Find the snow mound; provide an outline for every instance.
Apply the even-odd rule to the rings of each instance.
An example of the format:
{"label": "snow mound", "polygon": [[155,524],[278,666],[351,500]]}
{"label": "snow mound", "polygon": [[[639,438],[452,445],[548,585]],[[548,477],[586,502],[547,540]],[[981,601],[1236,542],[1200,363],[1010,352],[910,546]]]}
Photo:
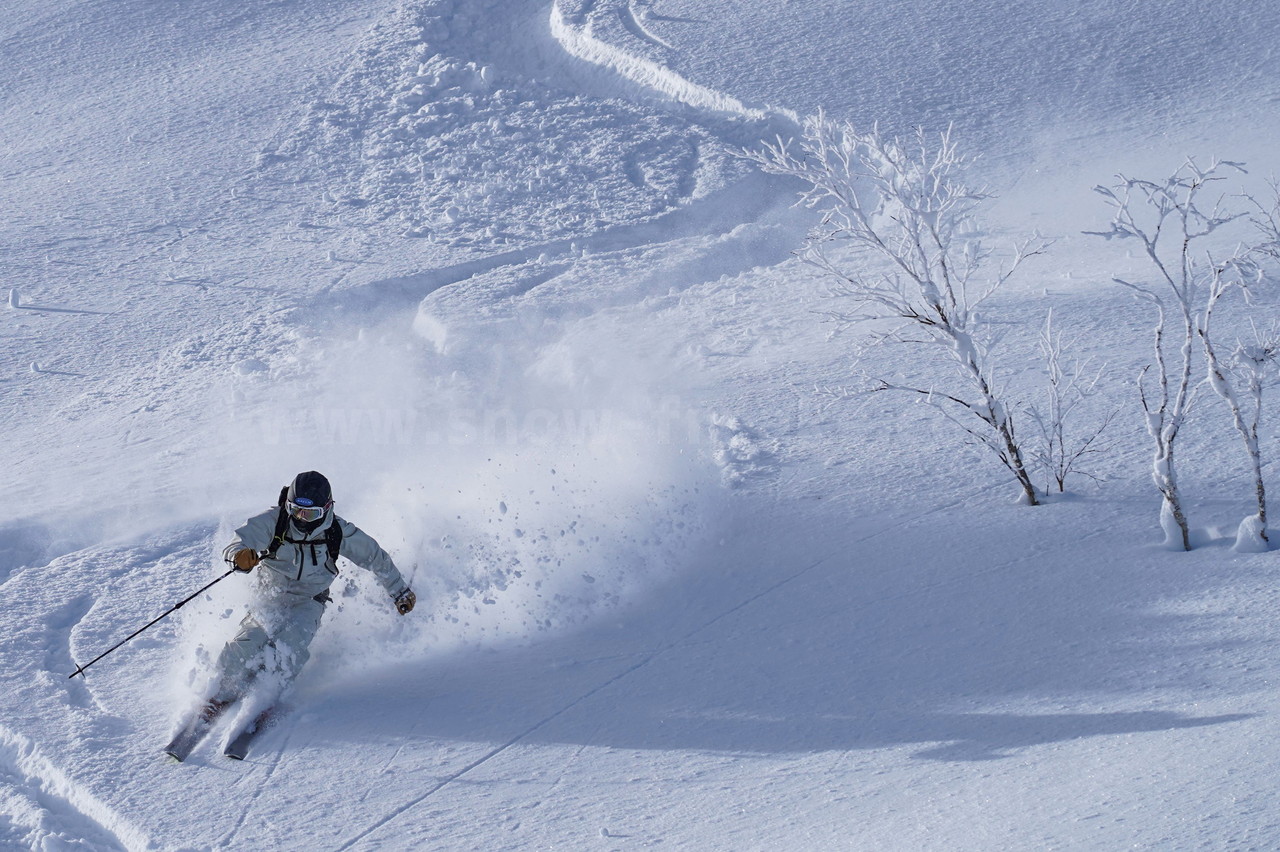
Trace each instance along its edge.
{"label": "snow mound", "polygon": [[1233,549],[1239,553],[1262,553],[1270,550],[1270,546],[1264,534],[1265,527],[1259,515],[1255,514],[1247,517],[1242,520],[1238,528]]}
{"label": "snow mound", "polygon": [[714,458],[722,470],[722,478],[727,485],[736,487],[754,479],[766,479],[775,476],[779,469],[779,455],[782,447],[778,441],[767,438],[735,416],[713,415],[709,428],[714,448]]}

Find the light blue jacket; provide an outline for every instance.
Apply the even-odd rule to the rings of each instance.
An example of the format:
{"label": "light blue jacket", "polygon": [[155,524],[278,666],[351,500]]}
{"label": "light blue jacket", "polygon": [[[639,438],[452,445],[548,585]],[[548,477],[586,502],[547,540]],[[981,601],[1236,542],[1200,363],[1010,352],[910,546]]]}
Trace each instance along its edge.
{"label": "light blue jacket", "polygon": [[[393,600],[403,593],[408,585],[388,553],[370,536],[351,523],[331,512],[320,526],[309,533],[303,533],[291,518],[274,557],[264,558],[258,565],[260,590],[283,601],[312,598],[327,590],[338,574],[338,569],[329,556],[324,534],[331,524],[339,524],[342,531],[340,555],[373,573]],[[280,509],[274,507],[248,519],[235,533],[235,538],[223,551],[228,561],[237,551],[246,548],[259,552],[267,550],[272,542]]]}

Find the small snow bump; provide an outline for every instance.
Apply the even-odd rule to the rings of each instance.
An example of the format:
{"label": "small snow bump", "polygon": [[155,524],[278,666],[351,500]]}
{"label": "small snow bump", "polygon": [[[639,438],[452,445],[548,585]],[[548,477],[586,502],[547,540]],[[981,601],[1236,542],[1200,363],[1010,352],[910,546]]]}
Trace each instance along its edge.
{"label": "small snow bump", "polygon": [[240,361],[236,366],[237,372],[241,375],[248,375],[256,373],[266,372],[270,369],[265,362],[256,358],[250,358]]}

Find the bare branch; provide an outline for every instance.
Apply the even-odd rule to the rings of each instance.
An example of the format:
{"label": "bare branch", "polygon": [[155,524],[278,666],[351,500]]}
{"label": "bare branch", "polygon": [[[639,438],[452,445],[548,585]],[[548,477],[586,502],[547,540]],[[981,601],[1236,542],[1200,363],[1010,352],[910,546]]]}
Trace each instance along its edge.
{"label": "bare branch", "polygon": [[1092,396],[1105,368],[1091,369],[1092,359],[1073,361],[1069,369],[1064,366],[1063,355],[1071,342],[1065,342],[1053,323],[1053,314],[1050,310],[1039,337],[1040,350],[1046,366],[1047,380],[1043,408],[1032,404],[1026,411],[1037,428],[1040,441],[1033,454],[1046,476],[1046,492],[1055,483],[1059,492],[1063,492],[1068,475],[1078,473],[1099,482],[1100,477],[1081,468],[1084,457],[1099,454],[1109,447],[1098,440],[1110,425],[1118,410],[1111,411],[1081,439],[1075,438],[1074,414],[1079,406]]}

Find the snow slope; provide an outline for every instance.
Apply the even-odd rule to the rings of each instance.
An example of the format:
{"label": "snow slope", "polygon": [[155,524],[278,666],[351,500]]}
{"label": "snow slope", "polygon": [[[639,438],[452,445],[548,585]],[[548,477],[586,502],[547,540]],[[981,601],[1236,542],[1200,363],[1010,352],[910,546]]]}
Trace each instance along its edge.
{"label": "snow slope", "polygon": [[[0,226],[8,285],[18,293],[0,336],[0,469],[7,471],[0,542],[0,846],[7,848],[242,849],[779,849],[1271,848],[1278,842],[1273,557],[1228,549],[1250,496],[1225,415],[1211,408],[1184,440],[1198,549],[1186,555],[1161,550],[1131,378],[1147,359],[1146,316],[1110,278],[1138,261],[1079,231],[1106,223],[1089,189],[1119,169],[1160,176],[1186,153],[1248,159],[1259,176],[1273,168],[1276,22],[1262,3],[952,4],[745,3],[738,0],[333,0],[252,4],[18,0],[0,27],[0,195],[16,213]],[[1017,506],[1002,474],[927,410],[881,399],[835,406],[814,390],[848,381],[850,339],[830,339],[823,282],[791,258],[814,216],[790,206],[798,187],[757,173],[734,153],[820,109],[861,122],[956,127],[1001,195],[990,211],[998,238],[1037,228],[1059,239],[1048,259],[992,306],[1007,325],[1015,388],[1038,382],[1029,354],[1047,306],[1109,368],[1105,404],[1123,405],[1108,481],[1035,509]],[[68,673],[213,577],[227,533],[299,470],[315,467],[333,478],[340,511],[384,542],[422,597],[418,611],[400,620],[357,568],[347,569],[283,721],[241,765],[220,758],[217,734],[183,766],[166,765],[158,750],[247,601],[236,576],[72,681]]]}

